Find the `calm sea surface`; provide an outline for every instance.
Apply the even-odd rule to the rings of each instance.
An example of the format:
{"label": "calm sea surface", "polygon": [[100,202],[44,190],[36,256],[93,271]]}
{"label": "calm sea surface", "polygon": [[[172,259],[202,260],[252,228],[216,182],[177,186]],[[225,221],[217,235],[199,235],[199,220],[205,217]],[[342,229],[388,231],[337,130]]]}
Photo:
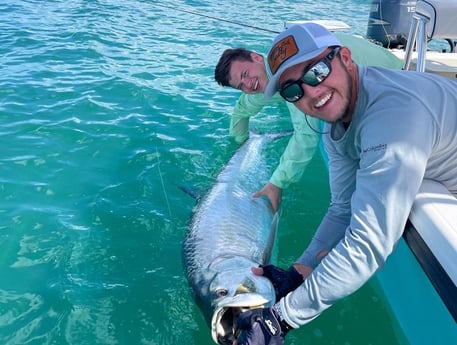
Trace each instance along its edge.
{"label": "calm sea surface", "polygon": [[[226,47],[243,46],[266,53],[276,32],[282,31],[284,20],[317,19],[342,19],[352,26],[349,32],[365,35],[370,1],[354,0],[317,1],[311,0],[252,0],[216,1],[64,0],[2,0],[0,4],[0,325],[0,345],[29,344],[155,344],[212,344],[209,330],[190,295],[181,262],[181,245],[195,201],[178,188],[183,185],[204,190],[210,186],[218,172],[237,148],[228,136],[229,116],[239,92],[219,87],[213,80],[213,71],[220,54]],[[312,344],[373,345],[398,344],[395,323],[375,283],[371,283],[332,308],[312,323],[288,334],[286,344]],[[302,180],[285,191],[278,246],[279,264],[286,268],[302,252],[324,212],[329,199],[326,170],[320,157],[316,156]],[[289,119],[271,108],[255,118],[253,124],[260,132],[291,128]],[[271,154],[276,160],[288,142],[284,139],[273,146]]]}

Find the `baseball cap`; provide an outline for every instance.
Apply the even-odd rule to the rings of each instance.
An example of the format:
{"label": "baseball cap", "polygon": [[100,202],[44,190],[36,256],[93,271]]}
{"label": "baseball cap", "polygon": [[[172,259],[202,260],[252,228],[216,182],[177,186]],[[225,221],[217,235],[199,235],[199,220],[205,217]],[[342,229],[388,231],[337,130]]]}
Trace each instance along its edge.
{"label": "baseball cap", "polygon": [[303,62],[314,58],[331,46],[341,46],[341,44],[335,36],[323,26],[312,22],[308,22],[300,24],[294,24],[277,36],[273,42],[273,45],[268,54],[267,62],[267,69],[270,79],[265,89],[264,98],[271,98],[278,89],[279,78],[286,69]]}

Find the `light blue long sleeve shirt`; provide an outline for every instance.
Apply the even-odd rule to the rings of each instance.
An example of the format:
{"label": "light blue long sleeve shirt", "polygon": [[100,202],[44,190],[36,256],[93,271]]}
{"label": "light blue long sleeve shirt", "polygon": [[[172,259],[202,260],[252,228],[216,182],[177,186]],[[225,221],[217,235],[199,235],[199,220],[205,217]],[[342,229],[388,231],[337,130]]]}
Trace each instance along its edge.
{"label": "light blue long sleeve shirt", "polygon": [[330,133],[324,136],[325,149],[328,154],[331,195],[331,204],[310,245],[298,262],[308,264],[310,256],[325,248],[330,250],[302,285],[279,302],[283,317],[291,326],[296,327],[309,322],[337,301],[351,294],[359,288],[378,270],[383,267],[387,257],[391,254],[400,238],[419,187],[424,178],[440,182],[453,193],[457,194],[457,82],[450,79],[426,73],[390,70],[381,68],[359,66],[359,92],[351,123],[347,130],[339,123],[326,125]]}

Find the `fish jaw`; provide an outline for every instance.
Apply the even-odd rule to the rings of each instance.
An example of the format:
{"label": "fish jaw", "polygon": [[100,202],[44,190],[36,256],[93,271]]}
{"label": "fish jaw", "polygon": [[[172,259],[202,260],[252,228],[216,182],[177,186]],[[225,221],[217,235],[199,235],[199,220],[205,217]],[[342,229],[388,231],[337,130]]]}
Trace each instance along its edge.
{"label": "fish jaw", "polygon": [[264,277],[257,276],[253,279],[256,281],[256,292],[246,290],[244,286],[239,286],[234,296],[227,296],[218,300],[215,306],[211,321],[211,332],[214,342],[221,345],[231,345],[236,338],[236,320],[241,313],[250,309],[269,307],[275,302],[275,296],[274,287],[268,279]]}

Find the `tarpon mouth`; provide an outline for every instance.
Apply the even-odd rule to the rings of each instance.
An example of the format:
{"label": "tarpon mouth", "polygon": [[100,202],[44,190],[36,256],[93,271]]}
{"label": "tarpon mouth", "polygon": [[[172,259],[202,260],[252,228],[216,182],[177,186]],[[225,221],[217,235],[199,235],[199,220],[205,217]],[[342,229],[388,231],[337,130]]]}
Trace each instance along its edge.
{"label": "tarpon mouth", "polygon": [[232,345],[234,340],[236,339],[236,319],[241,313],[249,309],[261,308],[270,306],[271,300],[258,293],[248,292],[224,298],[218,305],[213,314],[211,325],[211,331],[214,342],[221,345]]}

